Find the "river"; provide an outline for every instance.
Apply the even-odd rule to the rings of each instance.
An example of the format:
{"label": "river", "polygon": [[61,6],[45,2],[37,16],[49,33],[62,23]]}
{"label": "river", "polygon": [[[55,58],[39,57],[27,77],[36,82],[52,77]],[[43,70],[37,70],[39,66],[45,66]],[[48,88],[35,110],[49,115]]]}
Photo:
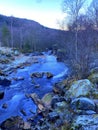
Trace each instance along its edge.
{"label": "river", "polygon": [[[25,119],[29,118],[33,116],[33,113],[37,113],[36,112],[37,107],[36,106],[32,100],[26,96],[24,95],[27,94],[34,93],[38,94],[39,97],[41,97],[45,94],[52,91],[53,84],[61,80],[66,76],[67,76],[68,71],[68,67],[63,63],[61,62],[57,62],[56,57],[52,55],[47,55],[45,60],[41,60],[41,58],[39,63],[36,63],[22,69],[19,69],[15,72],[11,74],[10,73],[10,78],[15,77],[24,77],[24,80],[17,81],[13,80],[10,86],[7,87],[1,86],[0,89],[1,90],[5,92],[4,98],[1,100],[0,101],[0,123],[1,123],[8,118],[12,116],[14,116],[18,115],[24,118]],[[35,83],[34,85],[32,82],[32,78],[29,76],[34,72],[50,72],[54,75],[53,78],[49,79],[45,78],[47,77],[39,78],[35,78]],[[39,88],[34,88],[35,84],[37,84],[41,85],[40,86]],[[8,107],[7,108],[3,108],[2,106],[3,104],[7,104]],[[24,110],[26,113],[26,115],[23,115],[21,112],[21,110]]]}

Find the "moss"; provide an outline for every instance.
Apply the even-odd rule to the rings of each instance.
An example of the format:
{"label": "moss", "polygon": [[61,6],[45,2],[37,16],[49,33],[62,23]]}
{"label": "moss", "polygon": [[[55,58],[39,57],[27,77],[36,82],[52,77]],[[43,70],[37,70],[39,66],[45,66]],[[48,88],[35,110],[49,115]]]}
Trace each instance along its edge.
{"label": "moss", "polygon": [[94,73],[92,74],[87,78],[92,82],[95,83],[98,83],[98,73]]}
{"label": "moss", "polygon": [[98,92],[93,92],[92,95],[94,99],[98,99]]}

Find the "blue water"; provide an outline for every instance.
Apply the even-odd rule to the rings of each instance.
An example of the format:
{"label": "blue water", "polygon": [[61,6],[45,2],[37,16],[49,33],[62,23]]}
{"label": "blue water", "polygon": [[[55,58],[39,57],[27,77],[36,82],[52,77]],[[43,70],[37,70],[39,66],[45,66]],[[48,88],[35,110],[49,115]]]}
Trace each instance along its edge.
{"label": "blue water", "polygon": [[[37,108],[33,101],[29,98],[25,96],[25,94],[36,93],[37,93],[39,97],[41,97],[45,94],[52,91],[53,84],[58,81],[61,80],[67,75],[68,69],[65,65],[65,64],[61,62],[57,62],[55,57],[51,55],[50,56],[46,56],[46,58],[44,61],[40,59],[40,63],[33,64],[30,66],[26,67],[23,69],[18,69],[17,72],[12,73],[10,76],[11,79],[13,79],[13,77],[20,77],[20,76],[24,77],[24,80],[18,81],[12,80],[12,84],[8,87],[1,86],[0,89],[4,91],[5,91],[5,95],[3,99],[1,100],[0,101],[0,123],[4,121],[6,119],[12,116],[14,116],[18,115],[23,117],[23,119],[25,119],[29,118],[34,115],[34,114],[30,112],[32,111],[35,113]],[[32,83],[32,78],[29,76],[34,72],[51,72],[54,76],[53,78],[49,79],[45,78],[47,77],[39,78],[34,78],[35,83]],[[8,106],[9,107],[5,109],[1,107],[5,102]],[[25,116],[20,112],[22,109],[26,112],[26,116]],[[39,84],[40,86],[39,88],[35,88],[35,84],[36,85]]]}

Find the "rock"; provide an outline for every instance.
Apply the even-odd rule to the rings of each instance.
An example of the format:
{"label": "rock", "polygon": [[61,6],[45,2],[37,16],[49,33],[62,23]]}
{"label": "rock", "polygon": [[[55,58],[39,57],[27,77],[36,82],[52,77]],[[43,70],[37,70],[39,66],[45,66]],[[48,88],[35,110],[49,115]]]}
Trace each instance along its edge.
{"label": "rock", "polygon": [[0,72],[0,76],[6,76],[6,75],[1,69]]}
{"label": "rock", "polygon": [[53,109],[56,108],[56,103],[60,102],[65,101],[65,99],[61,97],[57,96],[59,95],[54,95],[56,96],[53,96],[51,103],[51,106]]}
{"label": "rock", "polygon": [[55,127],[57,128],[63,125],[63,120],[59,119],[57,119],[55,123]]}
{"label": "rock", "polygon": [[23,122],[22,118],[21,118],[18,116],[14,117],[12,117],[8,119],[1,124],[1,129],[4,130],[22,130],[24,122]]}
{"label": "rock", "polygon": [[98,128],[98,114],[93,114],[95,115],[81,115],[76,117],[73,121],[71,128],[71,130],[97,130]]}
{"label": "rock", "polygon": [[48,118],[50,121],[54,121],[58,119],[59,119],[59,114],[56,112],[51,112],[48,114]]}
{"label": "rock", "polygon": [[57,102],[55,105],[55,109],[56,109],[61,112],[68,107],[67,103],[64,101],[60,102]]}
{"label": "rock", "polygon": [[72,98],[72,97],[77,98],[75,97],[85,96],[89,97],[91,94],[93,90],[93,84],[87,79],[83,79],[85,80],[79,80],[72,83],[72,85],[66,93],[66,96],[68,96]]}
{"label": "rock", "polygon": [[97,88],[96,90],[92,92],[92,96],[94,99],[98,99],[98,93]]}
{"label": "rock", "polygon": [[91,74],[98,73],[98,67],[94,67],[96,68],[92,68],[90,71]]}
{"label": "rock", "polygon": [[92,74],[87,78],[93,83],[97,83],[98,85],[98,73],[94,73]]}
{"label": "rock", "polygon": [[6,109],[7,107],[8,109],[8,106],[5,102],[2,106],[2,108]]}
{"label": "rock", "polygon": [[46,93],[42,99],[41,99],[43,103],[45,106],[45,107],[50,108],[51,107],[51,103],[53,95],[52,93],[47,93],[47,95]]}
{"label": "rock", "polygon": [[1,91],[0,94],[0,99],[3,99],[4,95],[4,92]]}
{"label": "rock", "polygon": [[0,85],[5,86],[9,86],[11,83],[12,82],[8,79],[4,77],[3,77],[1,78],[0,79]]}
{"label": "rock", "polygon": [[20,54],[18,50],[15,50],[14,53],[15,56],[19,56],[19,54]]}
{"label": "rock", "polygon": [[26,112],[22,109],[19,111],[25,116],[27,116]]}
{"label": "rock", "polygon": [[[79,97],[81,98],[77,98],[73,100],[72,99],[71,105],[70,105],[73,110],[73,111],[77,113],[78,112],[83,112],[81,111],[77,111],[80,110],[84,110],[85,111],[90,110],[95,111],[96,107],[94,101],[93,101],[88,98],[84,97]],[[90,113],[89,112],[91,111],[87,112],[89,115]]]}
{"label": "rock", "polygon": [[34,102],[37,106],[38,108],[38,112],[41,112],[46,110],[46,109],[43,103],[36,93],[31,94],[30,96]]}
{"label": "rock", "polygon": [[61,95],[64,95],[65,91],[64,86],[64,84],[59,83],[55,83],[55,85],[53,87],[53,92]]}
{"label": "rock", "polygon": [[26,130],[30,130],[31,128],[31,124],[28,122],[24,122],[24,124],[23,129]]}
{"label": "rock", "polygon": [[52,78],[53,76],[53,74],[49,72],[46,72],[45,74],[48,79]]}
{"label": "rock", "polygon": [[43,77],[43,73],[37,72],[31,74],[31,78],[35,78],[34,77],[38,78],[42,78]]}

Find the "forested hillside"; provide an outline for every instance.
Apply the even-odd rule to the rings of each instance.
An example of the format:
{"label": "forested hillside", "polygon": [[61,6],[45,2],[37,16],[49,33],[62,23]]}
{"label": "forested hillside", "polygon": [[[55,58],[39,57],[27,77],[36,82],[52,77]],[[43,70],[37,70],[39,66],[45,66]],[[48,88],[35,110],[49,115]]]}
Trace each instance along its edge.
{"label": "forested hillside", "polygon": [[21,49],[25,51],[30,51],[28,50],[37,51],[37,50],[40,51],[45,50],[45,48],[50,48],[55,44],[63,43],[65,38],[64,39],[65,32],[63,31],[52,29],[45,27],[36,22],[32,20],[23,19],[17,18],[10,16],[12,17],[8,17],[6,16],[0,15],[0,39],[1,46],[5,46],[17,48]]}

